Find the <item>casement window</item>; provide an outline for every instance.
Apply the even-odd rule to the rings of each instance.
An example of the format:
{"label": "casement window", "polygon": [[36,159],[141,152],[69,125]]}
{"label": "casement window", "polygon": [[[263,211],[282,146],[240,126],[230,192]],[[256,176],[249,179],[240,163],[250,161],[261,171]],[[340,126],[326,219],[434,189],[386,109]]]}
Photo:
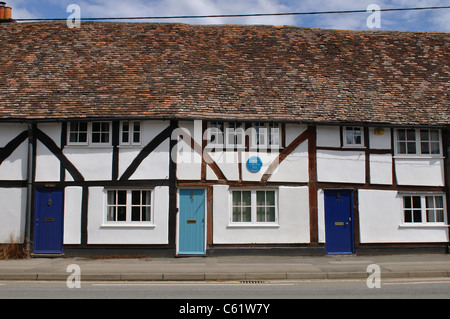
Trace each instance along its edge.
{"label": "casement window", "polygon": [[210,122],[208,132],[208,147],[211,148],[215,147],[218,148],[225,148],[232,149],[236,148],[241,149],[245,148],[245,129],[243,123],[231,122]]}
{"label": "casement window", "polygon": [[246,146],[246,135],[250,135],[250,147],[253,149],[265,150],[266,149],[279,149],[281,146],[281,134],[280,125],[277,123],[254,123],[251,128],[252,129],[246,131],[243,123],[233,122],[210,122],[208,126],[208,132],[207,136],[208,144],[208,148],[244,149]]}
{"label": "casement window", "polygon": [[226,127],[225,128],[226,135],[225,133],[225,140],[226,148],[236,148],[241,149],[245,148],[245,129],[243,123],[231,122],[227,123],[225,123]]}
{"label": "casement window", "polygon": [[210,122],[209,125],[208,136],[208,140],[210,147],[223,147],[224,145],[224,122]]}
{"label": "casement window", "polygon": [[343,143],[344,147],[363,147],[364,145],[364,132],[362,127],[352,126],[347,126],[343,128]]}
{"label": "casement window", "polygon": [[111,126],[109,122],[92,122],[91,125],[91,144],[110,144]]}
{"label": "casement window", "polygon": [[126,122],[121,122],[120,129],[120,145],[141,145],[141,123],[136,121],[132,122],[124,121]]}
{"label": "casement window", "polygon": [[107,190],[106,219],[107,223],[150,223],[153,221],[152,214],[152,190]]}
{"label": "casement window", "polygon": [[240,224],[256,225],[259,224],[274,224],[278,221],[277,212],[277,192],[274,190],[232,190],[231,193],[232,200],[231,223]]}
{"label": "casement window", "polygon": [[445,223],[445,199],[444,195],[436,195],[432,194],[418,195],[412,194],[414,195],[403,195],[403,223],[412,225],[425,224],[429,225],[432,224]]}
{"label": "casement window", "polygon": [[68,145],[111,145],[111,122],[70,122],[68,126]]}
{"label": "casement window", "polygon": [[437,156],[442,154],[441,149],[441,145],[440,130],[434,129],[396,129],[396,155],[422,155]]}
{"label": "casement window", "polygon": [[275,123],[255,123],[253,126],[252,137],[252,141],[251,148],[257,148],[261,150],[268,149],[279,149],[281,145],[281,137],[279,124]]}
{"label": "casement window", "polygon": [[88,142],[88,123],[86,122],[70,122],[69,125],[68,144],[75,144],[86,145]]}

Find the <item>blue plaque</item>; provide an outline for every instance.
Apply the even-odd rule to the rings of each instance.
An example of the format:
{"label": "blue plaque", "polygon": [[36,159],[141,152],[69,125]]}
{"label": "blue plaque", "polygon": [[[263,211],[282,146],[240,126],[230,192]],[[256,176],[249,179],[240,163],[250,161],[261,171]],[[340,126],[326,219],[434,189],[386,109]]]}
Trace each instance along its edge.
{"label": "blue plaque", "polygon": [[261,169],[263,164],[261,159],[259,157],[255,156],[251,157],[247,160],[247,167],[249,171],[254,172],[259,172]]}

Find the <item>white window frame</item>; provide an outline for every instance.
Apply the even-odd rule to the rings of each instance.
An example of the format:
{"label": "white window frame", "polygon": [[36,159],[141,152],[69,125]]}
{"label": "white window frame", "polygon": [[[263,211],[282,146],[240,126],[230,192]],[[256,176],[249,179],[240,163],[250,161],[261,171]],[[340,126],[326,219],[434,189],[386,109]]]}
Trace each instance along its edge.
{"label": "white window frame", "polygon": [[[72,123],[82,123],[82,121],[72,121],[74,122],[69,122],[69,124],[67,127],[67,145],[70,146],[89,146],[93,147],[104,146],[111,146],[112,144],[112,123],[108,121],[96,121],[88,122],[87,125],[87,141],[85,142],[71,142],[70,140],[70,136],[72,125]],[[92,133],[93,135],[93,124],[96,123],[108,123],[108,142],[93,142]]]}
{"label": "white window frame", "polygon": [[[123,121],[121,122],[120,123],[120,133],[119,131],[120,137],[119,141],[120,140],[119,144],[122,146],[138,146],[142,145],[142,123],[139,121]],[[124,126],[125,123],[128,123],[128,129],[129,127],[128,134],[128,140],[127,142],[123,140]],[[134,138],[136,133],[140,134],[139,135],[139,142],[136,142]],[[138,123],[139,125],[139,130],[137,133],[135,130],[135,124]]]}
{"label": "white window frame", "polygon": [[[210,121],[212,122],[208,122],[207,135],[207,148],[222,148],[224,147],[225,129],[225,122],[221,121]],[[222,129],[218,128],[218,124],[222,125]],[[211,141],[213,134],[215,137],[214,141]]]}
{"label": "white window frame", "polygon": [[[402,221],[401,227],[448,227],[447,221],[447,217],[446,196],[444,193],[402,193],[401,195],[402,205],[401,203],[402,210],[401,222]],[[434,207],[431,209],[427,207],[427,197],[433,197],[433,202],[435,206],[436,202],[436,197],[442,197],[443,207],[443,221],[440,222],[436,221],[428,221],[427,213],[431,210],[436,210],[436,207]],[[413,201],[411,198],[411,208],[405,208],[405,197],[420,197],[420,208],[413,208]],[[412,220],[414,219],[413,215],[414,215],[413,211],[420,211],[420,222],[413,222],[415,221],[407,222],[405,219],[405,211],[411,210],[412,217],[411,215]]]}
{"label": "white window frame", "polygon": [[[245,149],[245,142],[246,138],[245,129],[244,123],[236,122],[227,122],[224,124],[225,132],[225,145],[227,149]],[[239,135],[241,140],[240,143],[235,142],[235,139],[239,139]]]}
{"label": "white window frame", "polygon": [[[90,122],[90,135],[89,133],[90,139],[90,145],[95,146],[107,146],[112,145],[112,123],[107,121],[92,121],[94,122]],[[93,134],[98,132],[94,132],[93,129],[94,124],[100,124],[100,130],[98,134],[100,134],[100,141],[98,142],[94,142],[93,139]],[[108,142],[102,142],[101,139],[101,135],[107,133],[108,135]],[[102,125],[104,124],[108,124],[108,131],[102,131]]]}
{"label": "white window frame", "polygon": [[[67,144],[70,145],[88,145],[89,143],[89,124],[88,122],[76,121],[72,121],[74,122],[69,122],[67,128]],[[71,134],[72,132],[76,134],[77,134],[78,139],[80,133],[86,133],[86,141],[82,142],[76,141],[78,142],[72,142],[71,139]],[[81,123],[85,123],[86,125],[86,131],[80,131],[79,126]],[[78,126],[78,130],[74,131],[72,131],[72,126],[73,124],[77,124]]]}
{"label": "white window frame", "polygon": [[[123,189],[109,188],[104,190],[105,195],[105,199],[104,220],[102,227],[127,227],[125,226],[134,227],[154,227],[154,189]],[[141,192],[145,191],[150,193],[150,205],[144,205],[140,204],[139,207],[150,207],[150,221],[132,221],[132,207],[137,207],[137,205],[133,205],[132,200],[132,191],[137,191]],[[126,192],[126,204],[121,206],[126,208],[126,221],[114,221],[108,220],[109,207],[117,206],[117,192],[120,191]],[[113,205],[109,204],[108,201],[109,192],[116,192],[116,203]]]}
{"label": "white window frame", "polygon": [[[281,131],[280,127],[282,126],[278,123],[253,123],[252,126],[251,139],[251,143],[250,148],[252,149],[267,150],[271,149],[278,150],[282,148]],[[273,143],[273,135],[277,136],[276,143]],[[258,136],[262,136],[264,138],[263,143],[259,140]],[[277,131],[272,131],[272,128],[277,129]],[[257,127],[261,128],[262,134],[258,128]]]}
{"label": "white window frame", "polygon": [[[343,132],[343,146],[346,147],[363,148],[365,147],[364,142],[364,128],[359,126],[345,126],[342,128]],[[355,140],[355,136],[354,131],[355,133],[355,128],[359,129],[360,133],[361,143],[357,144],[358,143],[353,143]],[[352,143],[348,143],[347,138],[347,129],[350,128],[352,129],[352,135],[351,137],[353,142]]]}
{"label": "white window frame", "polygon": [[[442,136],[442,132],[440,129],[428,128],[419,128],[415,129],[407,128],[396,128],[395,131],[395,138],[393,147],[394,147],[396,157],[407,157],[412,158],[410,157],[425,158],[443,158]],[[430,154],[422,153],[421,145],[423,141],[421,139],[421,130],[436,131],[438,132],[439,144],[439,154],[431,154],[431,148],[430,150]],[[405,140],[399,141],[399,130],[405,130],[406,132],[409,130],[414,130],[415,134],[415,141],[410,141],[406,138]],[[407,142],[411,143],[415,142],[415,153],[408,153],[408,147],[406,144],[406,153],[399,153],[400,146],[399,148],[399,143],[403,142]],[[428,139],[426,142],[431,142]]]}
{"label": "white window frame", "polygon": [[[279,227],[278,222],[279,218],[278,216],[279,212],[278,207],[278,189],[257,189],[234,188],[229,190],[230,198],[230,210],[229,223],[228,227]],[[251,221],[247,222],[237,222],[233,221],[233,192],[237,191],[241,192],[246,191],[250,192],[251,200]],[[257,221],[257,191],[270,191],[274,192],[274,196],[275,206],[274,204],[275,212],[275,220],[270,222],[262,221]]]}

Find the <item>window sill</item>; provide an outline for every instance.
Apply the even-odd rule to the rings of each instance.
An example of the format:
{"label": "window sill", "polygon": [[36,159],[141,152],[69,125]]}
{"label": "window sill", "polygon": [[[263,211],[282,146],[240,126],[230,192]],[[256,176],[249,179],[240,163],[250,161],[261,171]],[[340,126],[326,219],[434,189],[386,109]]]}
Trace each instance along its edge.
{"label": "window sill", "polygon": [[157,226],[153,224],[103,224],[99,227],[102,228],[122,228],[126,228],[130,229],[135,228],[154,228]]}
{"label": "window sill", "polygon": [[64,147],[66,149],[113,149],[113,146],[109,144],[110,145],[102,145],[82,144],[74,145],[76,144],[69,144]]}
{"label": "window sill", "polygon": [[421,223],[411,224],[405,224],[405,223],[399,225],[399,228],[445,228],[450,227],[450,225],[442,224],[425,224]]}
{"label": "window sill", "polygon": [[344,149],[356,149],[361,150],[366,149],[366,146],[362,145],[357,145],[345,144],[341,147]]}
{"label": "window sill", "polygon": [[441,155],[432,156],[428,155],[394,155],[393,158],[396,159],[443,159],[445,158]]}
{"label": "window sill", "polygon": [[233,224],[230,224],[226,227],[229,228],[278,228],[281,226],[278,224],[272,224],[274,223],[269,224],[265,224],[245,223],[237,223]]}

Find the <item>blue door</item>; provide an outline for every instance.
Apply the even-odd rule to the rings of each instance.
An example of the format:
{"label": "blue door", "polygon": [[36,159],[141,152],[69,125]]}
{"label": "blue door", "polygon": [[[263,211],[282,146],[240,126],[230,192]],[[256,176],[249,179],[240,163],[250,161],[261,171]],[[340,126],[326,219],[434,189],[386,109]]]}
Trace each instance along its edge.
{"label": "blue door", "polygon": [[62,253],[63,243],[63,213],[64,209],[63,194],[63,190],[59,189],[41,189],[36,191],[35,202],[35,212],[34,235],[34,253],[57,254]]}
{"label": "blue door", "polygon": [[325,223],[326,241],[325,246],[327,254],[353,254],[353,230],[352,215],[353,217],[352,191],[348,190],[328,190],[324,192],[325,196]]}
{"label": "blue door", "polygon": [[205,255],[205,190],[201,189],[180,189],[179,194],[180,198],[179,202],[180,206],[179,215],[179,225],[178,248],[178,254],[183,255]]}

